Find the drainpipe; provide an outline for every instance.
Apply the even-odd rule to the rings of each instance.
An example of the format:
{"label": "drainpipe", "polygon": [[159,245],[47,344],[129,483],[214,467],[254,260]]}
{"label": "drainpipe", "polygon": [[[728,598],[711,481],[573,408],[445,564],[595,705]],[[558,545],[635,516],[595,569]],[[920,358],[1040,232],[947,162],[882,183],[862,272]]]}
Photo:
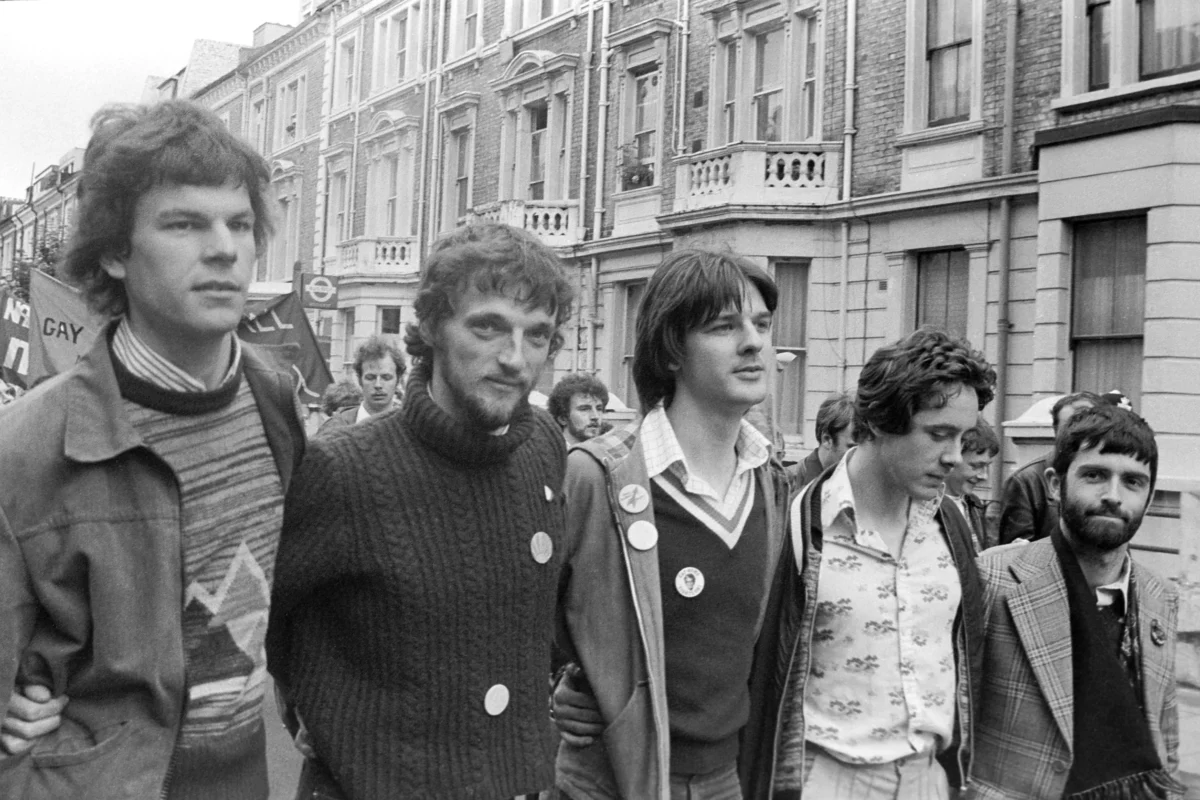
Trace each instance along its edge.
{"label": "drainpipe", "polygon": [[676,124],[677,136],[675,151],[676,156],[683,154],[686,150],[686,128],[685,124],[687,85],[688,51],[690,38],[690,15],[689,0],[680,0],[680,9],[678,23],[680,27],[680,40],[677,63],[678,76]]}
{"label": "drainpipe", "polygon": [[434,98],[440,97],[442,85],[442,69],[444,33],[439,24],[445,19],[446,0],[438,0],[436,18],[429,18],[427,41],[431,42],[431,51],[436,59],[432,66],[435,71],[433,91],[430,91],[430,81],[428,75],[425,82],[426,88],[424,121],[425,127],[423,168],[421,178],[420,195],[423,199],[420,208],[418,224],[418,236],[424,236],[424,241],[420,242],[420,251],[424,253],[436,235],[435,225],[437,204],[439,200],[438,181],[440,165],[440,149],[437,145],[437,133],[440,129],[440,122],[434,118]]}
{"label": "drainpipe", "polygon": [[597,371],[597,353],[596,336],[598,327],[599,311],[599,291],[600,287],[599,268],[599,259],[598,255],[593,255],[590,260],[591,284],[591,310],[589,322],[589,370],[594,376]]}
{"label": "drainpipe", "polygon": [[602,230],[604,213],[604,187],[606,167],[608,113],[609,109],[609,80],[611,53],[608,37],[610,32],[612,0],[603,0],[603,7],[600,64],[600,96],[598,118],[595,192],[593,214],[592,236],[593,240],[599,239]]}
{"label": "drainpipe", "polygon": [[583,95],[580,154],[581,153],[578,194],[580,219],[579,224],[582,229],[588,185],[588,150],[590,142],[589,136],[592,64],[595,54],[594,29],[595,3],[591,2],[588,7],[587,18],[587,44],[584,62],[585,66],[583,82]]}
{"label": "drainpipe", "polygon": [[[1008,352],[1011,323],[1009,315],[1012,221],[1012,196],[1004,196],[1000,202],[1000,236],[998,249],[999,269],[998,313],[995,411],[997,422],[1002,423],[1007,415]],[[1020,0],[1008,0],[1005,48],[1005,80],[1001,150],[1001,175],[1012,173],[1013,163],[1015,102],[1015,78]],[[1005,438],[1002,434],[998,438],[1000,447],[997,457],[1002,479],[1006,453]],[[994,480],[992,484],[992,497],[998,501],[1001,497],[1003,480]]]}
{"label": "drainpipe", "polygon": [[[847,12],[845,72],[843,107],[844,120],[842,162],[842,199],[848,211],[852,193],[852,173],[856,124],[855,106],[857,90],[856,76],[857,0],[847,0]],[[847,340],[848,336],[849,271],[851,223],[849,219],[842,222],[839,340],[840,367],[838,371],[837,392],[845,392],[848,368]]]}

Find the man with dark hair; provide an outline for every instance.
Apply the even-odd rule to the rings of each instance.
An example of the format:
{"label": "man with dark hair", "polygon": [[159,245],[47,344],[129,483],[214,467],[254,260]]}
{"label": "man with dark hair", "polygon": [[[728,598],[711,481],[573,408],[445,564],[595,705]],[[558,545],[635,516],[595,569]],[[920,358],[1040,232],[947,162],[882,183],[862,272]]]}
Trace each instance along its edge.
{"label": "man with dark hair", "polygon": [[372,336],[358,347],[355,354],[354,369],[362,390],[362,404],[334,413],[321,427],[317,433],[324,434],[336,429],[352,426],[398,406],[397,389],[401,383],[406,370],[405,360],[399,349],[380,336]]}
{"label": "man with dark hair", "polygon": [[269,664],[312,748],[302,774],[300,796],[371,798],[508,798],[545,789],[553,783],[553,731],[547,720],[546,695],[563,535],[565,442],[551,416],[530,406],[527,399],[543,368],[562,344],[561,328],[570,314],[573,292],[556,255],[527,232],[490,222],[457,229],[432,244],[405,341],[414,366],[402,409],[312,441],[288,498],[268,632]]}
{"label": "man with dark hair", "polygon": [[974,798],[1035,800],[1181,797],[1175,656],[1178,597],[1173,587],[1131,559],[1129,547],[1152,497],[1157,474],[1158,453],[1152,429],[1132,412],[1104,404],[1075,413],[1059,430],[1047,479],[1060,500],[1059,525],[1046,540],[989,550],[978,560],[986,607],[984,675],[973,774]]}
{"label": "man with dark hair", "polygon": [[961,445],[961,460],[951,469],[946,478],[946,496],[969,525],[972,545],[976,554],[996,543],[988,530],[987,503],[975,494],[975,489],[987,479],[991,461],[999,452],[999,441],[992,427],[981,415],[973,427],[964,432]]}
{"label": "man with dark hair", "polygon": [[[262,707],[266,662],[263,643],[285,491],[305,443],[292,383],[235,337],[257,257],[264,250],[271,227],[267,210],[268,166],[206,109],[173,100],[149,107],[109,106],[96,114],[81,177],[78,219],[64,267],[95,311],[115,317],[87,354],[70,370],[46,382],[0,416],[0,691],[25,687],[13,696],[5,723],[8,755],[0,757],[0,795],[15,798],[223,798],[265,800],[268,794]],[[66,693],[71,699],[43,704],[54,731],[20,725],[27,701]]]}
{"label": "man with dark hair", "polygon": [[[1002,491],[998,543],[1006,544],[1023,537],[1035,540],[1048,537],[1058,524],[1059,511],[1057,499],[1049,494],[1045,474],[1050,465],[1050,453],[1032,460],[1017,470],[1005,481]],[[1102,401],[1095,393],[1085,391],[1065,395],[1058,400],[1051,409],[1052,428],[1055,433],[1077,411],[1099,405]]]}
{"label": "man with dark hair", "polygon": [[797,487],[805,486],[832,465],[838,462],[853,443],[854,400],[852,396],[844,393],[836,393],[827,397],[819,407],[815,424],[815,435],[818,446],[800,463],[790,468]]}
{"label": "man with dark hair", "polygon": [[961,458],[961,438],[993,395],[996,373],[968,343],[933,329],[921,329],[875,352],[864,367],[857,384],[854,427],[857,443],[836,467],[808,485],[791,506],[791,532],[798,561],[785,595],[804,599],[780,638],[798,644],[792,668],[774,787],[776,799],[945,798],[967,780],[973,698],[977,692],[981,652],[974,638],[982,623],[982,604],[969,533],[960,516],[949,512],[942,496],[945,477]]}
{"label": "man with dark hair", "polygon": [[555,712],[565,730],[557,761],[557,787],[570,798],[725,798],[762,795],[770,783],[755,757],[768,750],[780,704],[774,652],[755,652],[760,630],[777,630],[768,617],[768,590],[778,569],[790,569],[792,560],[783,531],[788,491],[786,477],[770,452],[770,443],[743,416],[768,393],[772,319],[778,296],[775,284],[761,268],[730,254],[683,250],[667,257],[648,282],[636,322],[633,374],[644,416],[635,426],[596,437],[571,449],[567,467],[568,539],[560,608],[560,643],[570,662],[555,692]]}
{"label": "man with dark hair", "polygon": [[577,373],[566,376],[556,384],[549,396],[547,406],[549,413],[563,429],[568,446],[588,440],[600,433],[608,400],[608,390],[600,380],[589,374]]}

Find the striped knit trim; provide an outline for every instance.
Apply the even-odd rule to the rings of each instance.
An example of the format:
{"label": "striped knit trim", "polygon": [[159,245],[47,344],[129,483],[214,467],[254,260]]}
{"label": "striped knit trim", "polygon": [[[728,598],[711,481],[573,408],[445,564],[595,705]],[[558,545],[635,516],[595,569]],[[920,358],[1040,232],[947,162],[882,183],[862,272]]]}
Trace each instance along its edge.
{"label": "striped knit trim", "polygon": [[676,471],[670,469],[652,478],[654,484],[661,488],[693,518],[716,535],[731,549],[735,548],[753,508],[756,489],[755,482],[752,478],[744,482],[740,501],[729,515],[708,498],[688,492]]}
{"label": "striped knit trim", "polygon": [[[180,392],[208,392],[206,385],[154,351],[133,332],[127,318],[122,316],[112,340],[112,352],[132,375],[165,390]],[[241,343],[235,334],[232,338],[230,365],[221,381],[221,385],[228,383],[237,373],[241,359]]]}

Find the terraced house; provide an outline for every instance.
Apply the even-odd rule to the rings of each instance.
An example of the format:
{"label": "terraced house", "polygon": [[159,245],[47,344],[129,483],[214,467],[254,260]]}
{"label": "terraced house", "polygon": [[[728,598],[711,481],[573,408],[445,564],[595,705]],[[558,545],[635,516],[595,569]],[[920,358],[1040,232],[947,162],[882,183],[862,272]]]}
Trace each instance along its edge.
{"label": "terraced house", "polygon": [[[339,277],[338,308],[314,313],[335,373],[347,367],[357,343],[372,333],[398,336],[410,318],[422,251],[441,232],[480,218],[526,227],[559,249],[579,285],[578,311],[545,389],[567,370],[595,371],[627,404],[637,404],[629,372],[636,307],[645,283],[664,253],[680,246],[729,247],[767,266],[781,287],[774,342],[782,355],[771,411],[793,457],[811,448],[815,410],[826,393],[853,386],[860,366],[878,345],[926,323],[964,334],[1001,367],[1001,391],[986,413],[1006,433],[1002,458],[1006,472],[1049,446],[1048,400],[1067,391],[1122,389],[1160,435],[1159,494],[1141,536],[1139,558],[1183,583],[1181,638],[1200,642],[1200,516],[1200,103],[1200,4],[1184,0],[305,0],[297,26],[264,26],[227,72],[194,92],[270,158],[282,232],[258,270],[263,292],[286,291],[296,270]],[[1200,656],[1189,646],[1180,652],[1180,670],[1200,685]],[[12,219],[0,223],[0,243],[11,240]]]}

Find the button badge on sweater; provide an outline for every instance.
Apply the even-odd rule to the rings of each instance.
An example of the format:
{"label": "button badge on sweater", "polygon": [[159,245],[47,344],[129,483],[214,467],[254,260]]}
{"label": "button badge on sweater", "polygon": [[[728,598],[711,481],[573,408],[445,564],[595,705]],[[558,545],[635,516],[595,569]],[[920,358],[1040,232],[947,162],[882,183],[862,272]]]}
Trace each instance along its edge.
{"label": "button badge on sweater", "polygon": [[685,567],[676,575],[675,584],[677,592],[682,596],[689,599],[698,596],[703,590],[705,586],[705,578],[701,571],[693,567]]}
{"label": "button badge on sweater", "polygon": [[552,489],[548,486],[544,486],[544,495],[547,502],[552,502],[554,499],[554,493]]}
{"label": "button badge on sweater", "polygon": [[547,533],[539,531],[532,536],[530,543],[531,553],[535,561],[539,564],[546,564],[551,558],[553,554],[553,542],[551,538]]}
{"label": "button badge on sweater", "polygon": [[502,684],[496,684],[491,687],[485,695],[484,704],[486,712],[491,716],[497,716],[505,711],[510,701],[510,693],[506,686]]}
{"label": "button badge on sweater", "polygon": [[627,537],[630,544],[635,548],[642,551],[650,550],[656,546],[658,534],[654,525],[646,520],[637,520],[629,527]]}
{"label": "button badge on sweater", "polygon": [[638,514],[645,510],[649,504],[649,493],[643,486],[631,483],[623,487],[618,494],[618,502],[622,509],[631,514]]}

